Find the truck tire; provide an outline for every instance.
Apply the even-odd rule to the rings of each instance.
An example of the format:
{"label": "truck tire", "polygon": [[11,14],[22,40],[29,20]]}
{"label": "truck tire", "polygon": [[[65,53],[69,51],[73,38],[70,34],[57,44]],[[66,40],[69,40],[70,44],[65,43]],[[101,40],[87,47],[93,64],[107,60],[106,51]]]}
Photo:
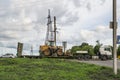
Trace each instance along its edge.
{"label": "truck tire", "polygon": [[62,49],[58,49],[57,52],[57,56],[62,56],[63,54]]}
{"label": "truck tire", "polygon": [[77,59],[80,60],[84,59],[84,56],[82,55],[78,55]]}
{"label": "truck tire", "polygon": [[107,56],[103,55],[102,57],[101,55],[101,60],[107,60]]}
{"label": "truck tire", "polygon": [[89,60],[90,59],[90,55],[84,55],[84,60]]}

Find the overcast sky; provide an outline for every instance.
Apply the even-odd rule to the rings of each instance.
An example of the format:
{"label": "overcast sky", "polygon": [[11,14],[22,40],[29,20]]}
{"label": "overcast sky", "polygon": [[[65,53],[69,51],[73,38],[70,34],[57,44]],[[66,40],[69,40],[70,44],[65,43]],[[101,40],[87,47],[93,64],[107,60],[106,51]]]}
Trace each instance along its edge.
{"label": "overcast sky", "polygon": [[[46,35],[48,9],[52,10],[51,11],[52,20],[53,20],[53,16],[56,16],[57,20],[57,31],[58,31],[57,35],[57,39],[58,45],[62,45],[61,41],[67,41],[68,48],[72,48],[70,47],[74,45],[79,45],[83,42],[87,42],[92,45],[96,45],[96,40],[100,40],[100,42],[106,45],[112,45],[112,31],[109,27],[109,22],[112,21],[112,0],[0,0],[0,46],[3,47],[9,47],[16,48],[17,44],[17,42],[21,42],[26,44],[27,45],[33,45],[35,49],[39,49],[39,45],[43,45],[45,41]],[[118,27],[117,34],[120,34],[120,30],[119,26],[120,20],[120,0],[116,0],[118,1],[117,8],[117,13]]]}

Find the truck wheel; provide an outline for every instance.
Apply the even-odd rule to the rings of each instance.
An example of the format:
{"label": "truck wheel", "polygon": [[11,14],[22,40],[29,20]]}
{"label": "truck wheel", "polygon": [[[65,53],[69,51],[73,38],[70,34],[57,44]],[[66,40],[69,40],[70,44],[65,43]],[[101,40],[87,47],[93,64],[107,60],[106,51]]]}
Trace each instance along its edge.
{"label": "truck wheel", "polygon": [[78,56],[78,60],[82,59],[80,58],[82,57]]}
{"label": "truck wheel", "polygon": [[102,55],[101,60],[107,60],[107,56],[103,56]]}
{"label": "truck wheel", "polygon": [[84,57],[83,55],[79,55],[77,58],[79,59],[77,60],[81,60],[85,58]]}
{"label": "truck wheel", "polygon": [[63,54],[62,49],[58,49],[57,52],[57,56],[62,56]]}
{"label": "truck wheel", "polygon": [[84,58],[85,60],[89,60],[90,58],[90,56],[89,55],[85,55]]}

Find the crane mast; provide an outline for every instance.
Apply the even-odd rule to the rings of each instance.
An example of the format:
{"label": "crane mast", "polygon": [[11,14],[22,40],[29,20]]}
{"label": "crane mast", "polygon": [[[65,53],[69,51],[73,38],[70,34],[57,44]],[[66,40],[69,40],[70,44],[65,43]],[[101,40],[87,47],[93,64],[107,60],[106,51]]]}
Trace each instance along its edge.
{"label": "crane mast", "polygon": [[48,15],[47,19],[48,17],[47,28],[47,32],[46,36],[45,45],[54,46],[55,45],[54,32],[52,25],[51,16],[50,14],[50,10],[48,10]]}

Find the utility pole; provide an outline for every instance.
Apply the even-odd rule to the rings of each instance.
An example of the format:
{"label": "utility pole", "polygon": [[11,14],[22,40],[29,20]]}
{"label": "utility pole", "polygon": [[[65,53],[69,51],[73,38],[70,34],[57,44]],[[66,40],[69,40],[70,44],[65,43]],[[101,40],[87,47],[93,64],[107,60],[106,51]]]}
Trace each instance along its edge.
{"label": "utility pole", "polygon": [[113,0],[113,20],[112,24],[113,28],[112,26],[113,30],[113,59],[114,57],[113,62],[113,69],[114,67],[113,71],[114,69],[114,74],[117,75],[117,50],[116,52],[117,48],[117,44],[116,46],[117,38],[117,26],[116,13],[116,0]]}
{"label": "utility pole", "polygon": [[57,30],[56,25],[56,16],[54,16],[54,37],[55,47],[56,45],[56,28]]}
{"label": "utility pole", "polygon": [[31,45],[31,56],[33,56],[33,45]]}

